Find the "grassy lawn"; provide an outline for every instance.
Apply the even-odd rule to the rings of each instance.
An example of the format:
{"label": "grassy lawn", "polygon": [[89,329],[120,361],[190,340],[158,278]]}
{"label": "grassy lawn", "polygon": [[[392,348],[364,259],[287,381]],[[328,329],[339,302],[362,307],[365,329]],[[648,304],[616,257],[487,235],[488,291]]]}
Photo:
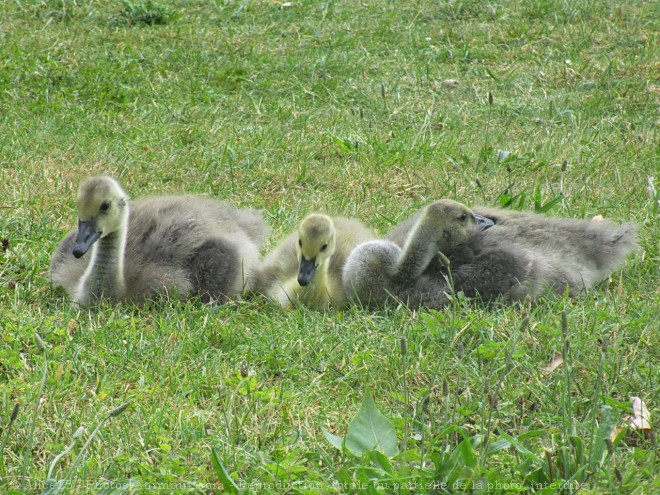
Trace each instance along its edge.
{"label": "grassy lawn", "polygon": [[[503,493],[660,494],[655,435],[631,428],[612,434],[632,414],[631,397],[642,398],[656,427],[660,416],[660,238],[658,193],[649,192],[647,178],[654,175],[660,191],[659,115],[660,101],[660,10],[656,1],[388,1],[276,0],[154,1],[0,0],[0,340],[0,493],[118,493],[368,494]],[[264,209],[273,231],[270,249],[312,210],[357,217],[381,233],[434,199],[448,197],[470,204],[496,205],[575,218],[597,216],[639,223],[641,249],[622,270],[585,297],[490,308],[463,299],[442,313],[397,309],[374,313],[356,309],[319,313],[302,308],[284,310],[261,298],[210,307],[198,301],[154,303],[143,308],[121,305],[82,310],[51,289],[47,274],[51,253],[76,220],[74,194],[80,179],[99,172],[117,177],[131,195],[188,192]],[[395,428],[397,453],[354,452],[333,447],[323,430],[343,437],[367,395]],[[381,419],[367,400],[361,412]],[[547,371],[557,355],[564,363]]]}

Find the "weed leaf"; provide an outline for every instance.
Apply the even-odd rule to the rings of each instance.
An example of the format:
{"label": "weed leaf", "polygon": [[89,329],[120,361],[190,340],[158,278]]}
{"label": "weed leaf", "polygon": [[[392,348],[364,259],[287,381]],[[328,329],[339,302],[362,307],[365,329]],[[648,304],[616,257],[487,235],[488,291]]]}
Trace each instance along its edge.
{"label": "weed leaf", "polygon": [[537,214],[538,213],[545,213],[549,211],[551,209],[557,204],[563,201],[564,198],[563,195],[559,195],[536,209]]}
{"label": "weed leaf", "polygon": [[[524,455],[529,459],[535,461],[537,460],[537,456],[530,450],[521,444],[519,440],[522,440],[522,436],[516,437],[509,435],[505,431],[500,431],[500,436],[504,439],[508,441],[519,453]],[[544,430],[535,430],[539,434],[544,433]],[[532,433],[531,431],[527,433]]]}
{"label": "weed leaf", "polygon": [[214,448],[211,451],[211,461],[215,469],[218,476],[219,480],[222,484],[226,492],[232,494],[239,494],[239,487],[229,475],[224,467],[220,461],[220,460]]}
{"label": "weed leaf", "polygon": [[489,444],[487,450],[487,454],[490,455],[499,451],[507,449],[511,447],[511,443],[506,439],[499,439],[495,441],[490,443]]}
{"label": "weed leaf", "polygon": [[343,139],[333,134],[330,134],[330,135],[334,141],[338,146],[340,149],[346,152],[350,152],[354,150],[354,145],[349,140],[345,139]]}
{"label": "weed leaf", "polygon": [[381,470],[391,476],[395,475],[394,469],[392,467],[387,457],[382,453],[376,450],[372,450],[365,453],[375,466],[376,466]]}
{"label": "weed leaf", "polygon": [[472,468],[476,467],[478,459],[473,447],[472,443],[467,439],[462,441],[458,448],[458,450],[465,466]]}
{"label": "weed leaf", "polygon": [[606,451],[606,440],[609,439],[612,433],[619,421],[619,414],[614,409],[607,405],[602,407],[602,416],[599,427],[597,431],[595,440],[591,448],[590,459],[591,468],[596,468],[601,462]]}
{"label": "weed leaf", "polygon": [[322,427],[322,431],[326,439],[335,447],[339,450],[343,450],[344,444],[344,437],[338,436],[333,434],[326,429]]}
{"label": "weed leaf", "polygon": [[367,389],[363,403],[358,413],[349,426],[347,435],[344,443],[347,449],[357,455],[361,455],[366,452],[372,450],[377,449],[388,457],[394,457],[398,452],[397,441],[395,429],[389,420],[377,410],[376,406],[371,396],[371,391]]}

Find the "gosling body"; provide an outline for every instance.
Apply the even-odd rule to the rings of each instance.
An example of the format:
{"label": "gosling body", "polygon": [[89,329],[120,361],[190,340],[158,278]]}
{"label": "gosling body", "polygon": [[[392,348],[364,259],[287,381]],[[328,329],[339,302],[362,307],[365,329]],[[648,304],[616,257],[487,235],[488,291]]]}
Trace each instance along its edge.
{"label": "gosling body", "polygon": [[[473,243],[485,246],[492,244],[514,244],[535,255],[542,266],[540,270],[550,270],[550,285],[558,286],[562,291],[567,285],[574,293],[590,288],[607,277],[624,263],[629,253],[638,249],[638,228],[634,223],[628,222],[618,224],[608,220],[592,220],[548,217],[543,215],[492,208],[481,207],[475,208],[475,212],[490,218],[496,227],[476,238]],[[559,272],[559,277],[554,276],[553,272]]]}
{"label": "gosling body", "polygon": [[[471,296],[477,295],[489,300],[501,295],[511,299],[516,299],[530,295],[534,297],[549,293],[560,294],[567,290],[573,295],[583,292],[606,278],[624,263],[629,253],[638,249],[637,226],[629,222],[617,224],[607,220],[587,220],[564,218],[553,218],[538,214],[483,207],[476,207],[473,212],[492,221],[494,227],[468,237],[464,242],[446,245],[444,253],[451,261],[454,278],[461,290]],[[419,220],[421,215],[417,214],[395,228],[387,237],[398,245],[403,245]],[[429,272],[438,271],[438,264],[427,267]]]}
{"label": "gosling body", "polygon": [[344,268],[343,277],[344,289],[352,301],[369,308],[381,308],[390,304],[401,303],[411,307],[425,306],[429,308],[440,309],[448,303],[451,286],[440,270],[439,252],[448,251],[450,247],[464,243],[472,236],[492,226],[491,221],[470,211],[466,206],[451,200],[441,200],[425,207],[409,225],[408,233],[401,246],[390,240],[379,240],[366,242],[358,246],[350,255]]}
{"label": "gosling body", "polygon": [[86,305],[103,298],[118,301],[140,302],[163,294],[182,299],[199,295],[203,300],[222,302],[254,287],[259,261],[259,249],[270,230],[256,210],[239,210],[224,202],[191,196],[147,197],[131,201],[116,181],[108,177],[92,177],[81,184],[78,195],[79,228],[68,234],[56,250],[51,265],[51,280],[55,287],[62,286],[74,301]]}
{"label": "gosling body", "polygon": [[357,220],[340,217],[331,217],[320,214],[311,214],[302,221],[297,231],[289,236],[273,251],[264,260],[259,281],[260,291],[284,307],[294,304],[301,304],[317,309],[324,310],[331,306],[341,307],[347,302],[341,280],[342,269],[350,252],[359,243],[374,237],[373,233]]}
{"label": "gosling body", "polygon": [[[448,294],[455,290],[488,301],[496,299],[515,300],[552,293],[559,294],[567,290],[573,295],[584,291],[605,278],[625,261],[627,254],[637,248],[637,227],[629,222],[619,225],[609,222],[550,218],[539,215],[479,207],[473,212],[463,205],[449,200],[442,200],[426,208],[398,226],[388,236],[387,254],[375,245],[360,246],[348,261],[344,279],[351,280],[354,297],[373,301],[370,305],[380,307],[395,299],[410,305],[441,309],[449,300]],[[467,210],[482,220],[483,228],[474,229],[469,223],[454,221]],[[408,266],[407,271],[392,271],[382,267],[395,266],[394,259]],[[448,260],[452,278],[445,266]],[[444,253],[442,257],[434,256],[438,252]],[[410,264],[415,258],[422,262]],[[351,274],[349,267],[354,268],[356,273]],[[379,286],[387,287],[386,294]]]}

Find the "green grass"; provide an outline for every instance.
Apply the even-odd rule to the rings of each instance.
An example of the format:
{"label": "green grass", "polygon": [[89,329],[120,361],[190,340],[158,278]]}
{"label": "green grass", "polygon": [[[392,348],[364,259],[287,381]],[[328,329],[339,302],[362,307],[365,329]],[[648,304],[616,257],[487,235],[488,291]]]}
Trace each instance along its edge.
{"label": "green grass", "polygon": [[[658,494],[657,447],[653,440],[630,430],[610,444],[604,438],[631,413],[630,396],[642,397],[655,424],[660,416],[658,382],[660,293],[658,203],[646,191],[648,175],[659,180],[659,10],[653,2],[466,1],[428,2],[239,1],[0,1],[0,236],[9,243],[0,253],[0,485],[2,493],[42,493],[52,462],[73,443],[73,447],[51,469],[62,493],[229,493],[236,490],[223,475],[223,468],[242,493],[575,493]],[[210,308],[196,301],[80,310],[50,289],[47,274],[51,252],[75,222],[74,192],[80,179],[95,172],[115,175],[132,195],[187,191],[264,209],[273,231],[270,247],[290,231],[306,213],[318,210],[359,217],[381,232],[434,199],[449,197],[471,204],[505,204],[528,211],[549,206],[549,214],[579,218],[597,215],[639,223],[642,248],[620,272],[586,297],[493,308],[462,302],[443,313],[390,311],[371,314],[357,309],[322,314],[304,309],[283,310],[260,298]],[[322,428],[343,437],[369,388],[378,409],[395,425],[400,454],[391,459],[339,451],[324,438]],[[562,351],[566,362],[551,374],[542,371]],[[107,415],[126,402],[131,406],[116,417]]]}

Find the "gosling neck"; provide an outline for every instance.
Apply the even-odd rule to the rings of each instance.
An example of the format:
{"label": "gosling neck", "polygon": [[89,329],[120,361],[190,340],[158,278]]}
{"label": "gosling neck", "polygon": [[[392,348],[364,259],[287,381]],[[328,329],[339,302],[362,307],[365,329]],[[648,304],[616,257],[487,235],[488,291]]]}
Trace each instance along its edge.
{"label": "gosling neck", "polygon": [[120,226],[117,230],[99,239],[92,248],[91,259],[80,285],[77,299],[80,304],[85,305],[102,298],[119,299],[125,295],[124,260],[127,236],[128,214],[128,206],[126,206]]}
{"label": "gosling neck", "polygon": [[408,236],[403,247],[402,253],[395,267],[394,276],[398,281],[405,282],[412,282],[418,279],[424,272],[439,251],[443,251],[447,246],[442,237],[442,230],[435,227],[424,222],[423,216],[416,224]]}

